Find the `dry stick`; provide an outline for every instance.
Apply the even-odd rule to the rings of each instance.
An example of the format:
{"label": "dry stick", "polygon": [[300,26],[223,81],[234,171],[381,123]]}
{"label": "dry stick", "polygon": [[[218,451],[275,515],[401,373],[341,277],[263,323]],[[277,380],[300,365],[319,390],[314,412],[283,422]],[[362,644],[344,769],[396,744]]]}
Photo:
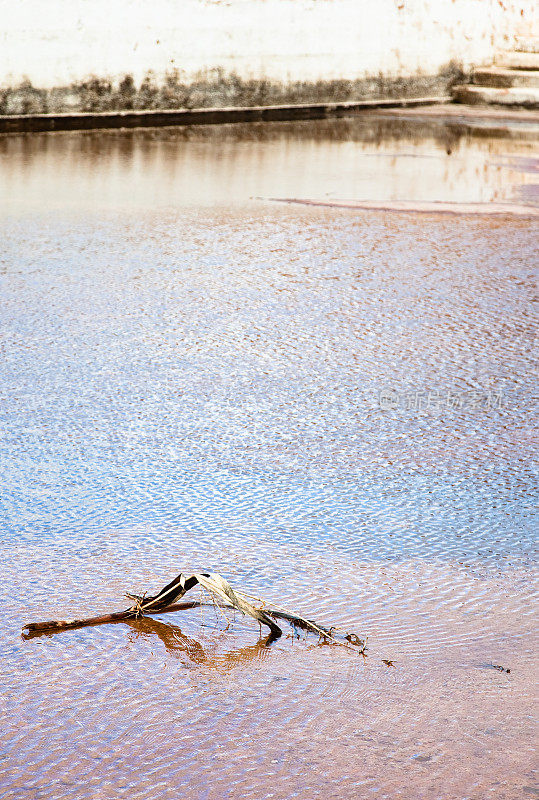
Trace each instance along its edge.
{"label": "dry stick", "polygon": [[[121,622],[138,618],[132,608],[127,610],[79,620],[55,621],[28,624],[23,627],[23,638],[28,639],[45,634],[103,624]],[[312,622],[286,612],[270,609],[266,609],[267,614],[301,628],[318,634],[338,644],[361,654],[366,651],[365,642],[352,634],[347,634],[349,643],[357,646],[352,648],[346,642],[342,641],[325,629]],[[157,613],[162,614],[191,609],[204,605],[197,601],[186,601],[181,603],[176,603],[161,609]],[[235,607],[228,603],[221,605],[214,603],[219,608],[234,610]],[[276,637],[270,634],[270,641],[274,641]],[[139,619],[145,615],[138,615]]]}
{"label": "dry stick", "polygon": [[190,589],[199,584],[208,590],[212,595],[216,595],[228,605],[241,611],[270,628],[270,635],[273,640],[282,635],[282,630],[271,618],[283,619],[290,623],[316,633],[324,639],[328,639],[358,652],[356,647],[350,648],[350,644],[360,647],[359,652],[365,652],[365,643],[352,633],[344,636],[348,643],[341,641],[333,634],[333,629],[328,629],[310,620],[282,611],[256,608],[240,594],[234,591],[228,582],[217,573],[196,573],[187,577],[181,573],[156,595],[151,597],[128,595],[136,604],[125,610],[85,619],[76,619],[61,621],[50,621],[38,623],[29,623],[23,626],[23,636],[27,638],[44,633],[109,623],[141,617],[147,612],[154,613],[163,613],[197,607],[197,603],[186,603],[174,604],[174,600],[179,599]]}
{"label": "dry stick", "polygon": [[[140,617],[132,608],[103,615],[82,619],[75,619],[63,621],[49,621],[37,623],[29,623],[23,626],[23,636],[27,638],[44,633],[78,628],[123,621]],[[172,605],[163,609],[159,609],[159,613],[165,613],[198,607],[198,602],[185,602]]]}
{"label": "dry stick", "polygon": [[71,629],[136,618],[143,615],[144,611],[150,608],[155,612],[160,611],[162,605],[167,606],[180,597],[199,582],[194,576],[186,577],[181,573],[153,597],[145,598],[134,595],[129,595],[130,599],[135,599],[135,605],[126,610],[85,619],[75,619],[63,621],[49,621],[38,623],[29,623],[23,626],[23,635],[38,633]]}

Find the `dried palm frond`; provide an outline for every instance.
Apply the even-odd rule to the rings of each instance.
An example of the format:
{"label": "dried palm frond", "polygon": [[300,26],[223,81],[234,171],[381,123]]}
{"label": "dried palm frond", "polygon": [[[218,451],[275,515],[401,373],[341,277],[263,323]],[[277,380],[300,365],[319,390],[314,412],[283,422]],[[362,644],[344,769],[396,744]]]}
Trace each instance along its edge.
{"label": "dried palm frond", "polygon": [[248,595],[234,590],[226,579],[217,573],[195,573],[188,575],[181,573],[154,596],[127,594],[133,605],[126,610],[89,618],[35,623],[28,623],[23,626],[23,636],[26,638],[45,633],[138,618],[151,614],[169,612],[196,607],[197,603],[176,603],[188,591],[198,584],[223,603],[223,608],[234,608],[249,616],[270,629],[270,640],[273,641],[282,635],[282,631],[275,619],[284,620],[293,626],[316,634],[323,642],[333,642],[365,654],[366,642],[352,633],[339,634],[334,626],[328,628],[304,617],[277,608],[273,609],[267,606],[262,600],[258,600],[262,607],[257,607],[247,600]]}

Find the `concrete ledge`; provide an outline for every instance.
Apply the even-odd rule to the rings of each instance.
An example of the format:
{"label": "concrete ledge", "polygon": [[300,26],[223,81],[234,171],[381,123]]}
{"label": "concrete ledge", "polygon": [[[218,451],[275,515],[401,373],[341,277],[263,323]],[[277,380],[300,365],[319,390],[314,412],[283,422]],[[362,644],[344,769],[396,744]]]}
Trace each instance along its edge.
{"label": "concrete ledge", "polygon": [[494,88],[517,88],[521,87],[528,88],[539,88],[539,71],[535,70],[526,70],[508,69],[494,66],[496,67],[474,69],[472,80],[475,85],[484,86]]}
{"label": "concrete ledge", "polygon": [[515,50],[520,52],[524,52],[539,53],[539,36],[533,36],[525,37],[521,36],[516,38]]}
{"label": "concrete ledge", "polygon": [[23,115],[10,115],[0,116],[0,133],[40,132],[176,126],[200,125],[247,122],[319,119],[334,116],[344,116],[366,109],[389,108],[401,108],[446,103],[451,99],[446,96],[370,100],[351,102],[316,104],[215,108],[205,108],[186,110],[163,110]]}
{"label": "concrete ledge", "polygon": [[526,70],[539,70],[539,53],[524,51],[507,51],[498,53],[495,59],[495,65],[513,69]]}
{"label": "concrete ledge", "polygon": [[539,88],[493,88],[470,85],[454,86],[453,93],[453,97],[457,102],[474,105],[490,104],[521,107],[533,109],[539,109]]}

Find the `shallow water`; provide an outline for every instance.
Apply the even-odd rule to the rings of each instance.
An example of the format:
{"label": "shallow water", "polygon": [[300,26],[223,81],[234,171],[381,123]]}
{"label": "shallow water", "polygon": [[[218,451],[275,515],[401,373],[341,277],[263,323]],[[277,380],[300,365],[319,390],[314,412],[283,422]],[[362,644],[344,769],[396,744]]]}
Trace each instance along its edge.
{"label": "shallow water", "polygon": [[[454,131],[374,130],[345,122],[117,134],[6,137],[0,141],[2,198],[0,277],[0,466],[2,481],[3,680],[0,797],[11,798],[328,798],[533,798],[534,557],[536,489],[534,315],[536,224],[530,219],[404,214],[276,205],[250,196],[334,197],[363,199],[536,202],[529,139],[458,136]],[[23,622],[91,614],[124,607],[123,591],[157,590],[179,572],[197,569],[218,570],[235,585],[295,612],[369,636],[367,658],[289,634],[266,648],[255,623],[205,609],[21,640]]]}

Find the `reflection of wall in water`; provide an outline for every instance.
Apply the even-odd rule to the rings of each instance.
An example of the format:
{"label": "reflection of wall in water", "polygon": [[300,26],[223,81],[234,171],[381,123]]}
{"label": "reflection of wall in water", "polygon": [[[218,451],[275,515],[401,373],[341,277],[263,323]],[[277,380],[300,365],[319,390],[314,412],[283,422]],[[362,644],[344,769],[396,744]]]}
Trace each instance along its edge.
{"label": "reflection of wall in water", "polygon": [[535,154],[536,140],[472,137],[442,127],[418,126],[416,131],[404,121],[398,137],[392,120],[369,120],[361,118],[310,123],[270,123],[186,129],[26,137],[0,137],[0,184],[5,187],[5,210],[67,208],[157,208],[199,205],[227,204],[232,200],[247,201],[254,196],[385,201],[401,200],[481,202],[509,200],[519,197],[526,186],[532,191],[537,176],[525,170],[525,159]]}

